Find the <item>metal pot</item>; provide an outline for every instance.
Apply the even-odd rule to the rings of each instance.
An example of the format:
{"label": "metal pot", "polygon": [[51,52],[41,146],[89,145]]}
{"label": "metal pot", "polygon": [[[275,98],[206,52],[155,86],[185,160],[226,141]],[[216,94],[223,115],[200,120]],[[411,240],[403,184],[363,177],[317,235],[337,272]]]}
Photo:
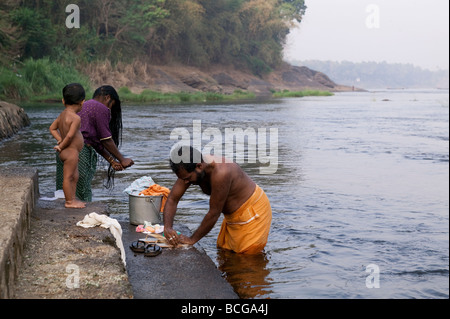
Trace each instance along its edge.
{"label": "metal pot", "polygon": [[129,216],[130,224],[135,225],[142,225],[145,221],[149,222],[153,224],[160,224],[162,221],[160,215],[162,200],[163,196],[141,196],[129,195]]}

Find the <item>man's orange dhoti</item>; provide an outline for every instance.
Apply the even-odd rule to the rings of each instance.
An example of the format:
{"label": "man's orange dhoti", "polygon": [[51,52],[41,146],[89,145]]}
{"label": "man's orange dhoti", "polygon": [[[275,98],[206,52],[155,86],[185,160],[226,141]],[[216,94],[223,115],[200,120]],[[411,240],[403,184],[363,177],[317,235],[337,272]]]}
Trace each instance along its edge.
{"label": "man's orange dhoti", "polygon": [[234,252],[252,254],[261,252],[266,245],[270,229],[272,217],[272,212],[269,200],[264,191],[257,185],[253,194],[238,210],[231,214],[225,215],[217,241],[217,247],[234,251]]}

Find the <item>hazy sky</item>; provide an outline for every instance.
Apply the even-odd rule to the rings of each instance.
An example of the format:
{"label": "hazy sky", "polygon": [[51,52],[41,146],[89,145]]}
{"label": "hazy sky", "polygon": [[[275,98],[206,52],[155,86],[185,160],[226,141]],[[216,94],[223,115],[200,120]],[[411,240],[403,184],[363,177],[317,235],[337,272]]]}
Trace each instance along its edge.
{"label": "hazy sky", "polygon": [[340,61],[346,60],[356,62],[369,61],[395,63],[411,63],[422,68],[435,69],[440,68],[449,69],[449,0],[305,0],[307,8],[302,23],[289,34],[284,56],[288,60],[306,60],[310,59]]}

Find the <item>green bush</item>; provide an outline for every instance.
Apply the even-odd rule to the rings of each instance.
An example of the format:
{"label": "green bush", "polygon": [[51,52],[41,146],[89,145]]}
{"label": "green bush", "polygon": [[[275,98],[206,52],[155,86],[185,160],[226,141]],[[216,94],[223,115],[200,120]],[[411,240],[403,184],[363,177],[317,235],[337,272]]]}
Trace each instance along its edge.
{"label": "green bush", "polygon": [[331,96],[334,94],[328,91],[310,90],[298,91],[294,91],[284,90],[282,91],[278,91],[273,93],[273,97],[280,98],[285,97],[283,98],[290,97],[296,97],[315,96]]}
{"label": "green bush", "polygon": [[64,86],[70,83],[79,83],[85,87],[87,98],[93,93],[88,78],[78,72],[75,68],[68,66],[64,66],[58,63],[50,61],[48,57],[41,59],[27,59],[22,66],[15,71],[2,67],[0,75],[0,94],[3,98],[16,99],[23,99],[38,100],[44,97],[47,99],[60,99],[62,95],[62,90]]}
{"label": "green bush", "polygon": [[32,91],[30,86],[28,82],[23,78],[23,76],[17,73],[3,67],[0,67],[0,98],[5,99],[15,99],[17,100],[25,98],[31,95]]}
{"label": "green bush", "polygon": [[55,62],[51,62],[48,57],[38,60],[30,59],[25,62],[24,66],[21,70],[25,79],[31,86],[33,94],[38,95],[56,94],[60,97],[62,88],[67,84],[76,82],[81,84],[86,90],[90,89],[89,81],[87,77],[81,74],[73,68],[68,66],[63,66]]}
{"label": "green bush", "polygon": [[121,87],[118,91],[120,97],[124,102],[147,103],[162,103],[195,102],[217,101],[243,99],[250,99],[255,97],[255,94],[251,92],[245,92],[237,89],[233,94],[230,95],[212,92],[188,92],[168,93],[164,93],[147,90],[143,90],[140,94],[132,93],[128,87]]}

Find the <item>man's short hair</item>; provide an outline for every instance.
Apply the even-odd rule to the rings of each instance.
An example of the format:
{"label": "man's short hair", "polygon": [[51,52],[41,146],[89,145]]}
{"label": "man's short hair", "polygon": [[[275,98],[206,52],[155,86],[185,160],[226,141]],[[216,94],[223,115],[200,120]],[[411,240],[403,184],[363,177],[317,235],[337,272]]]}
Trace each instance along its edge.
{"label": "man's short hair", "polygon": [[73,105],[80,104],[84,99],[85,101],[85,91],[82,85],[78,83],[72,83],[65,86],[62,91],[65,104],[69,105]]}
{"label": "man's short hair", "polygon": [[173,172],[177,174],[182,167],[189,173],[194,171],[197,164],[203,162],[203,157],[200,151],[196,149],[191,146],[187,145],[176,144],[172,149],[170,155],[170,166]]}

